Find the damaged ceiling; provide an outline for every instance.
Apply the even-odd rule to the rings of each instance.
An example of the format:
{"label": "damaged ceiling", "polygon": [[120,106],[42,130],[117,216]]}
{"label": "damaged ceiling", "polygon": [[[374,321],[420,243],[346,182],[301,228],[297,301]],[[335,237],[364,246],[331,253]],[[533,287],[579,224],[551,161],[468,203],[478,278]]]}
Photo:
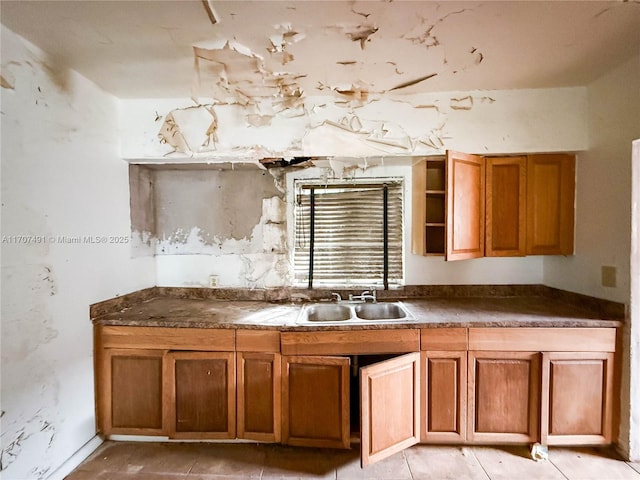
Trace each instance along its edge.
{"label": "damaged ceiling", "polygon": [[[56,60],[79,71],[106,90],[121,98],[155,98],[192,97],[203,104],[211,100],[252,104],[259,110],[248,120],[257,126],[268,124],[274,114],[299,115],[303,96],[331,94],[350,108],[384,95],[444,91],[492,90],[585,85],[614,66],[638,53],[640,46],[640,3],[636,1],[423,2],[413,1],[213,1],[1,1],[1,23],[47,51]],[[460,99],[460,108],[468,108],[465,99]],[[208,141],[215,142],[214,127]]]}

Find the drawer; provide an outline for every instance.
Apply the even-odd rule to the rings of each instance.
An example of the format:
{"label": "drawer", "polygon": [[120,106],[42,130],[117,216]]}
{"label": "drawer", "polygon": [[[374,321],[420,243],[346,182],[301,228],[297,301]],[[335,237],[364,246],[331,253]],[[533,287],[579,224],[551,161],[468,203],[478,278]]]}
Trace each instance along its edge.
{"label": "drawer", "polygon": [[236,330],[236,350],[243,352],[268,352],[275,353],[280,352],[280,332],[271,330]]}
{"label": "drawer", "polygon": [[281,350],[283,355],[344,355],[417,352],[420,348],[420,333],[418,329],[394,329],[390,330],[331,331],[307,332],[282,332],[281,337]]}
{"label": "drawer", "polygon": [[154,327],[106,326],[96,326],[97,345],[106,348],[122,348],[185,350],[210,351],[235,351],[235,331],[231,329],[210,329],[188,328]]}
{"label": "drawer", "polygon": [[440,351],[467,351],[467,328],[426,328],[421,330],[421,350]]}
{"label": "drawer", "polygon": [[615,352],[616,328],[530,328],[525,328],[469,328],[469,350],[507,351],[574,352]]}

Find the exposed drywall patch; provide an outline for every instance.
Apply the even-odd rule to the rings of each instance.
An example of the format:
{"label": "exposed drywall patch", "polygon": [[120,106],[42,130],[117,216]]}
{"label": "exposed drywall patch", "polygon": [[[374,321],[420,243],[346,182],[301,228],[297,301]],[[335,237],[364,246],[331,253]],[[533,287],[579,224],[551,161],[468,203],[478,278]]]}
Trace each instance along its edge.
{"label": "exposed drywall patch", "polygon": [[444,131],[445,123],[444,123],[434,128],[418,139],[419,142],[425,145],[431,149],[437,152],[441,152],[445,147],[445,140],[451,139],[451,136],[445,135]]}
{"label": "exposed drywall patch", "polygon": [[169,153],[178,152],[189,155],[209,152],[216,149],[217,135],[217,117],[212,105],[199,105],[191,107],[172,110],[166,117],[158,134],[161,143],[170,145],[175,149]]}
{"label": "exposed drywall patch", "polygon": [[243,280],[243,283],[249,288],[266,288],[279,286],[290,282],[290,266],[286,255],[249,254],[251,255],[243,255],[240,257],[243,267],[240,276]]}

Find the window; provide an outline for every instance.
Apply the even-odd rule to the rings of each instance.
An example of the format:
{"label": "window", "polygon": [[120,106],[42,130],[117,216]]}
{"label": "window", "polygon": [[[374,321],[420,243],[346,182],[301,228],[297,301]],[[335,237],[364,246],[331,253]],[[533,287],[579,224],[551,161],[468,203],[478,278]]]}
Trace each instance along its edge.
{"label": "window", "polygon": [[294,276],[296,285],[319,286],[380,286],[386,289],[390,286],[401,285],[403,281],[403,214],[402,181],[397,179],[369,181],[365,183],[324,183],[301,180],[295,182],[295,223]]}

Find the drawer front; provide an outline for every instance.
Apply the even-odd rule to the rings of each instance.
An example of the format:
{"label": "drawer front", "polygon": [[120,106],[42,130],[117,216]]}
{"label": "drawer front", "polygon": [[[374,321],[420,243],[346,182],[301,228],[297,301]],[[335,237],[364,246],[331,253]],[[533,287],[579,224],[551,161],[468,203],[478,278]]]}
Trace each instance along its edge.
{"label": "drawer front", "polygon": [[469,350],[476,351],[532,351],[599,352],[615,352],[616,328],[530,328],[469,328]]}
{"label": "drawer front", "polygon": [[235,351],[235,329],[208,329],[188,328],[101,326],[98,334],[103,348],[128,348],[151,349],[184,350],[211,351]]}
{"label": "drawer front", "polygon": [[467,351],[467,328],[426,328],[421,330],[421,350],[442,351]]}
{"label": "drawer front", "polygon": [[420,345],[420,334],[418,329],[394,329],[390,330],[333,331],[307,332],[282,332],[281,337],[281,349],[283,355],[314,355],[319,354],[323,355],[332,354],[340,355],[359,354],[394,353],[398,353],[419,351]]}
{"label": "drawer front", "polygon": [[271,330],[236,330],[236,350],[243,352],[263,352],[276,353],[280,352],[280,332]]}

